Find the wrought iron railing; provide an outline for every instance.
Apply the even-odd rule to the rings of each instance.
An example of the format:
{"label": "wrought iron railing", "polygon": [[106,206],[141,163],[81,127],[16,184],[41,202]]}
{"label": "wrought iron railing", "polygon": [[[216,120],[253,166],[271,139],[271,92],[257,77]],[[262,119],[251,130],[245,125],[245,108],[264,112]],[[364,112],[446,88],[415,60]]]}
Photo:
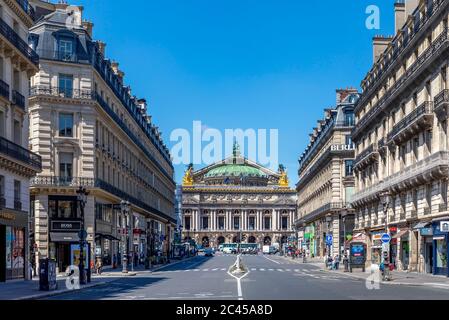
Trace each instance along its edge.
{"label": "wrought iron railing", "polygon": [[20,200],[16,199],[14,201],[14,210],[21,211],[22,209],[22,202]]}
{"label": "wrought iron railing", "polygon": [[34,8],[30,5],[28,0],[16,0],[16,1],[27,14],[34,22],[36,18],[36,17]]}
{"label": "wrought iron railing", "polygon": [[37,53],[41,59],[50,60],[60,61],[64,62],[81,63],[86,63],[86,64],[90,63],[90,57],[87,53],[77,52],[72,52],[60,50],[47,50],[39,49],[38,48]]}
{"label": "wrought iron railing", "polygon": [[55,87],[41,86],[34,86],[30,88],[30,96],[45,95],[53,96],[58,97],[64,98],[79,99],[92,99],[93,95],[91,90],[66,88]]}
{"label": "wrought iron railing", "polygon": [[42,169],[42,161],[40,156],[6,139],[7,138],[0,137],[0,152],[17,160],[24,162],[28,165],[33,167],[39,171]]}
{"label": "wrought iron railing", "polygon": [[424,115],[429,115],[433,114],[433,102],[429,101],[427,101],[422,104],[405,117],[393,127],[392,131],[388,134],[388,140],[392,139],[394,137],[405,128],[409,126],[412,123],[420,117]]}
{"label": "wrought iron railing", "polygon": [[356,157],[354,162],[354,166],[357,166],[361,161],[365,159],[370,155],[378,150],[378,146],[377,143],[373,143],[370,145]]}
{"label": "wrought iron railing", "polygon": [[435,102],[435,109],[437,109],[443,102],[449,103],[449,89],[444,89],[437,95],[436,96],[434,100]]}
{"label": "wrought iron railing", "polygon": [[13,104],[19,107],[23,110],[25,110],[25,98],[22,94],[15,90],[12,90],[12,100]]}
{"label": "wrought iron railing", "polygon": [[10,89],[9,84],[8,84],[2,80],[0,80],[0,95],[9,100],[10,96]]}
{"label": "wrought iron railing", "polygon": [[[384,105],[388,99],[401,89],[404,82],[416,73],[416,72],[425,62],[431,58],[436,56],[435,51],[439,50],[443,43],[448,40],[448,28],[445,28],[438,38],[434,40],[431,46],[426,49],[421,55],[412,65],[396,82],[393,87],[388,90],[367,113],[363,118],[359,120],[357,124],[353,130],[353,136],[355,137],[360,134],[364,127],[372,123],[374,118],[378,115],[384,107]],[[362,99],[358,101],[358,105],[362,105],[360,104]]]}
{"label": "wrought iron railing", "polygon": [[21,39],[19,35],[0,17],[0,33],[22,53],[26,57],[35,65],[38,66],[39,62],[39,57],[35,51],[29,47],[28,43]]}

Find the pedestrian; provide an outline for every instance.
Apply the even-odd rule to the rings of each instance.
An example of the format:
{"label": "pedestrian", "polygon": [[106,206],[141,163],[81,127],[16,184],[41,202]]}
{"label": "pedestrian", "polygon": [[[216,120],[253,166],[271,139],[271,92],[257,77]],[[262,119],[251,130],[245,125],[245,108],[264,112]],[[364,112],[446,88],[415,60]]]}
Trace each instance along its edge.
{"label": "pedestrian", "polygon": [[334,259],[334,262],[335,270],[338,270],[339,268],[339,261],[340,263],[339,259],[339,255],[337,254]]}
{"label": "pedestrian", "polygon": [[97,275],[101,275],[102,271],[102,261],[101,257],[97,257],[96,265],[95,266]]}

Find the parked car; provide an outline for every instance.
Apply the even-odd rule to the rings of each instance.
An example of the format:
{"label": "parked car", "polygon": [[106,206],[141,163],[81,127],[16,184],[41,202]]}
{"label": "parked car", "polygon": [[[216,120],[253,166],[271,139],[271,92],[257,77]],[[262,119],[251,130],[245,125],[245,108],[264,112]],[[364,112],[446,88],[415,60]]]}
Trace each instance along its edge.
{"label": "parked car", "polygon": [[203,246],[199,245],[197,247],[197,251],[200,253],[204,252],[205,248]]}
{"label": "parked car", "polygon": [[275,247],[274,246],[264,245],[263,248],[263,254],[275,254],[277,251]]}
{"label": "parked car", "polygon": [[214,254],[214,250],[211,248],[208,248],[204,249],[204,255],[207,257],[212,257]]}
{"label": "parked car", "polygon": [[233,247],[224,247],[222,251],[224,252],[222,253],[229,254],[233,254],[237,253],[237,249]]}

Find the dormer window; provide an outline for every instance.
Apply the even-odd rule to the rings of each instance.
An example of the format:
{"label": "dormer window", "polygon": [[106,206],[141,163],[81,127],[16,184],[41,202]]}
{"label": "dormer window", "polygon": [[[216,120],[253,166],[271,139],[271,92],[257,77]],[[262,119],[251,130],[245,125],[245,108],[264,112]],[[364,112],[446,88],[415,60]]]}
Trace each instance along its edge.
{"label": "dormer window", "polygon": [[69,39],[65,39],[61,38],[60,40],[59,38],[58,46],[59,58],[64,61],[72,61],[73,59],[73,40]]}

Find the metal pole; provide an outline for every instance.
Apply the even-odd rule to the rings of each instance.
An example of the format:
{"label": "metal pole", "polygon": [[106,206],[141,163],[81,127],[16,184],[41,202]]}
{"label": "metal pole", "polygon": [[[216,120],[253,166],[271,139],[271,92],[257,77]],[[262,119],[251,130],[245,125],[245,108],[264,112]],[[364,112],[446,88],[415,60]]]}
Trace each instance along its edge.
{"label": "metal pole", "polygon": [[122,233],[123,255],[122,260],[122,273],[128,273],[127,265],[128,261],[127,256],[127,228],[126,213],[127,207],[126,209],[126,204],[123,200],[121,204],[122,206]]}

